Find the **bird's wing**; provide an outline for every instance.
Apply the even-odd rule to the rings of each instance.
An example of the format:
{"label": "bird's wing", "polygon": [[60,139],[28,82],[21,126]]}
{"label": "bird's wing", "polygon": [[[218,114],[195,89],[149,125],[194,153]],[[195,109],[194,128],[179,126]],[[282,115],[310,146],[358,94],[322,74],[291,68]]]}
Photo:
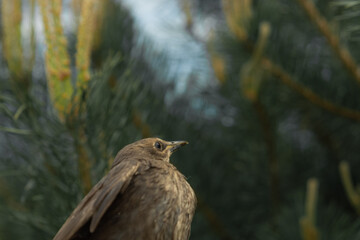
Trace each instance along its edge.
{"label": "bird's wing", "polygon": [[84,198],[75,209],[63,225],[55,236],[53,240],[66,240],[71,239],[76,232],[91,218],[90,228],[90,232],[94,232],[102,217],[108,208],[115,199],[118,194],[124,192],[131,180],[140,165],[139,161],[123,161],[112,168],[107,175],[102,178],[91,190]]}
{"label": "bird's wing", "polygon": [[136,172],[140,166],[140,162],[136,161],[133,162],[129,162],[126,164],[123,162],[117,165],[109,172],[107,180],[105,183],[106,191],[102,191],[97,198],[94,204],[94,208],[95,210],[91,221],[90,228],[90,232],[94,232],[96,228],[102,217],[115,199],[119,193],[123,193],[129,184],[133,176]]}

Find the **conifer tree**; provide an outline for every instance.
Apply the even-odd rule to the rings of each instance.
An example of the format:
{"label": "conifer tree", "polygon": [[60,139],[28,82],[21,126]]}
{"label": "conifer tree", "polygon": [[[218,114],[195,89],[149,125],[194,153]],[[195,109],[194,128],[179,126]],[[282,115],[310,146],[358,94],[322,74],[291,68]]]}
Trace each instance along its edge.
{"label": "conifer tree", "polygon": [[[359,180],[360,92],[360,49],[358,35],[359,1],[287,0],[271,1],[233,0],[211,1],[194,0],[178,1],[183,10],[187,34],[204,47],[213,75],[207,87],[197,96],[181,95],[169,102],[167,94],[175,88],[165,74],[160,74],[167,59],[158,57],[149,44],[138,47],[136,30],[128,10],[115,1],[73,0],[67,5],[60,0],[2,1],[1,5],[0,110],[0,239],[51,239],[72,210],[95,183],[107,172],[114,156],[123,146],[140,138],[155,136],[170,140],[187,140],[191,144],[175,156],[173,162],[187,178],[195,190],[199,201],[192,227],[191,239],[300,239],[308,240],[331,239],[360,239],[360,201]],[[25,20],[33,19],[36,14],[40,14],[43,28],[45,51],[39,42],[33,20],[27,33],[20,29]],[[197,37],[196,24],[201,26],[203,18],[213,18],[216,27],[206,39]],[[66,8],[74,14],[75,30],[69,32],[60,17]]]}

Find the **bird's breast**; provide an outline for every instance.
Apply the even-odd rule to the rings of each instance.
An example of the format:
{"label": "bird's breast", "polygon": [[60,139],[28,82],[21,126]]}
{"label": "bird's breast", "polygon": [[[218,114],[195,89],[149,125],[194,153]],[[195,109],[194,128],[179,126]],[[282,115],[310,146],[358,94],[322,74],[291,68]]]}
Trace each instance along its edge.
{"label": "bird's breast", "polygon": [[[108,211],[111,215],[105,216],[110,225],[119,227],[124,239],[136,239],[141,239],[146,236],[163,236],[156,239],[187,239],[177,236],[178,232],[185,235],[190,233],[190,225],[195,208],[196,200],[194,192],[182,174],[174,168],[163,168],[151,167],[143,171],[140,171],[135,175],[124,193],[119,195]],[[127,229],[133,229],[129,233]]]}

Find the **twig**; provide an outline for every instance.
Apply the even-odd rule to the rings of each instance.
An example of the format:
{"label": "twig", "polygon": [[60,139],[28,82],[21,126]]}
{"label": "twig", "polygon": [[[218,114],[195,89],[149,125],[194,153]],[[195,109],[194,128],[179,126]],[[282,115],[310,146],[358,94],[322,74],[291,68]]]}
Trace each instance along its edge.
{"label": "twig", "polygon": [[286,85],[297,92],[306,99],[317,106],[331,113],[356,121],[360,121],[360,112],[355,110],[336,105],[325,99],[321,97],[308,88],[297,82],[286,72],[280,67],[273,63],[272,61],[265,57],[263,57],[261,63],[265,69],[272,73],[272,74],[280,79],[282,83]]}
{"label": "twig", "polygon": [[26,108],[26,105],[24,104],[22,104],[17,110],[13,117],[13,120],[17,121],[20,116]]}
{"label": "twig", "polygon": [[78,156],[78,163],[79,173],[83,189],[83,192],[85,196],[88,192],[89,192],[92,187],[91,170],[91,163],[89,158],[88,153],[85,147],[86,141],[86,137],[84,132],[81,130],[84,130],[80,127],[78,135],[75,135],[74,140],[75,138],[75,146]]}
{"label": "twig", "polygon": [[274,136],[268,114],[265,107],[259,99],[258,93],[261,85],[264,79],[263,76],[263,71],[259,66],[265,50],[271,30],[271,25],[267,22],[261,22],[259,29],[259,37],[256,43],[251,59],[243,67],[240,74],[242,91],[245,97],[251,101],[256,112],[262,128],[265,143],[267,150],[269,171],[271,199],[273,207],[274,215],[276,214],[279,203],[279,187],[278,164],[276,156]]}
{"label": "twig", "polygon": [[[355,110],[343,107],[335,104],[321,97],[315,93],[310,89],[304,86],[300,83],[295,81],[291,76],[291,75],[284,70],[279,66],[274,63],[266,57],[262,56],[260,62],[263,67],[273,75],[281,80],[281,82],[297,92],[307,100],[319,107],[329,112],[339,116],[360,122],[360,112]],[[245,39],[241,39],[244,46],[249,52],[253,53],[255,50],[254,44],[246,38]]]}
{"label": "twig", "polygon": [[[92,49],[94,36],[98,12],[98,10],[101,4],[101,1],[89,0],[83,0],[81,6],[81,16],[77,36],[78,41],[77,42],[76,65],[77,69],[77,87],[82,90],[86,90],[88,83],[90,79],[90,73],[89,69],[91,60],[91,51]],[[78,91],[79,95],[83,91]]]}
{"label": "twig", "polygon": [[305,206],[305,216],[303,216],[300,220],[300,225],[302,233],[303,239],[306,240],[316,240],[320,239],[320,236],[318,231],[315,225],[315,214],[316,204],[318,192],[318,183],[317,179],[313,178],[308,180],[307,185],[307,190]]}
{"label": "twig", "polygon": [[42,21],[44,25],[45,40],[47,49],[45,55],[46,71],[48,86],[48,88],[53,106],[58,111],[58,115],[61,121],[64,122],[66,117],[65,112],[68,109],[73,91],[71,80],[70,58],[67,52],[67,41],[65,37],[61,23],[61,18],[62,4],[61,0],[55,0],[51,1],[45,0],[37,0],[40,7],[42,17]]}
{"label": "twig", "polygon": [[7,127],[0,126],[0,131],[10,133],[24,135],[29,135],[33,132],[31,130],[23,129],[18,129]]}
{"label": "twig", "polygon": [[[260,62],[266,70],[267,70],[273,75],[277,77],[286,85],[297,92],[301,95],[306,99],[317,106],[331,113],[356,121],[360,121],[360,112],[355,110],[336,105],[329,101],[321,97],[308,88],[297,82],[284,70],[279,66],[274,63],[269,59],[263,56],[262,55]],[[360,72],[351,57],[347,50],[340,46],[339,41],[337,37],[331,33],[330,29],[327,23],[320,15],[317,11],[313,4],[306,0],[299,0],[300,3],[304,5],[304,8],[312,14],[308,14],[313,17],[319,27],[324,33],[328,40],[331,45],[338,54],[343,62],[356,78],[360,82]],[[252,53],[256,51],[254,44],[247,39],[249,38],[243,37],[242,38],[238,38],[242,43],[246,49]],[[233,33],[232,23],[228,23],[230,29]],[[224,14],[227,14],[226,10]]]}
{"label": "twig", "polygon": [[345,189],[350,202],[353,206],[359,215],[360,215],[360,193],[356,192],[356,190],[355,190],[351,180],[351,174],[350,172],[348,163],[344,161],[342,161],[339,166],[339,168],[341,179]]}
{"label": "twig", "polygon": [[312,1],[308,0],[298,0],[299,3],[303,8],[308,15],[312,22],[316,25],[319,30],[325,37],[333,50],[339,58],[345,67],[355,79],[360,85],[360,68],[359,68],[347,49],[345,47],[341,46],[340,41],[337,35],[332,32],[328,22],[319,12],[316,8]]}
{"label": "twig", "polygon": [[91,163],[88,152],[86,148],[87,144],[87,137],[85,133],[85,123],[82,121],[83,117],[78,115],[84,112],[85,103],[80,101],[79,105],[72,105],[68,117],[67,115],[66,125],[72,136],[74,140],[74,143],[77,154],[78,169],[84,195],[86,195],[92,187],[91,168],[92,163]]}
{"label": "twig", "polygon": [[338,146],[337,142],[333,139],[330,133],[332,131],[328,131],[323,125],[322,122],[318,122],[311,119],[309,114],[307,113],[306,112],[304,121],[306,121],[307,125],[309,125],[310,130],[314,133],[316,137],[319,142],[327,151],[328,158],[332,161],[330,162],[338,164],[340,162],[339,157]]}
{"label": "twig", "polygon": [[26,78],[24,78],[23,57],[23,49],[21,43],[21,37],[22,5],[22,1],[18,0],[12,1],[2,1],[1,10],[2,32],[3,42],[2,40],[3,48],[2,46],[4,56],[7,62],[10,71],[13,78],[12,80],[16,82],[24,88],[29,86],[29,80]]}
{"label": "twig", "polygon": [[259,120],[262,127],[265,143],[267,148],[269,168],[270,172],[270,181],[271,199],[273,207],[274,213],[276,213],[279,205],[279,185],[278,162],[275,149],[276,149],[273,131],[272,130],[270,120],[265,108],[259,100],[255,100],[253,103],[254,108],[256,111]]}

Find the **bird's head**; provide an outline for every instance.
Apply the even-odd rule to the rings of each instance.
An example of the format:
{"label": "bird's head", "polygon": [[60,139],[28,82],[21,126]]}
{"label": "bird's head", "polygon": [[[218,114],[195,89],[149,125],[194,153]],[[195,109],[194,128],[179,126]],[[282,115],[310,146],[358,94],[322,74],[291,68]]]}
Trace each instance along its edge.
{"label": "bird's head", "polygon": [[189,142],[185,141],[167,141],[157,138],[146,138],[135,142],[126,146],[122,149],[120,151],[117,155],[113,164],[113,166],[117,164],[126,158],[132,157],[133,158],[145,158],[162,161],[169,162],[171,154]]}

